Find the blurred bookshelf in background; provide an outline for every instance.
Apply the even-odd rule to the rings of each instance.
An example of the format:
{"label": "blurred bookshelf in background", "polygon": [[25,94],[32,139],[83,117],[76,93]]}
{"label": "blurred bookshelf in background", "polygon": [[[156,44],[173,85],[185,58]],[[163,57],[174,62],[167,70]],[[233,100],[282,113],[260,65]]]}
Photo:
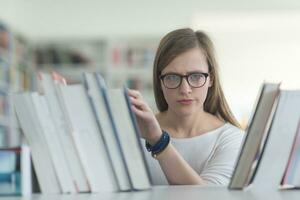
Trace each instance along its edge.
{"label": "blurred bookshelf in background", "polygon": [[14,146],[18,146],[20,143],[20,136],[16,120],[10,95],[13,92],[17,92],[25,90],[29,90],[33,89],[35,82],[33,75],[32,77],[33,71],[31,67],[31,63],[30,46],[25,38],[18,34],[14,32],[5,24],[0,21],[0,147]]}
{"label": "blurred bookshelf in background", "polygon": [[[100,72],[104,78],[109,88],[118,88],[124,86],[133,89],[139,90],[154,112],[157,112],[153,91],[152,73],[155,53],[159,43],[159,37],[149,37],[145,36],[135,37],[130,37],[108,38],[103,37],[86,39],[82,38],[63,38],[48,40],[30,40],[12,31],[4,24],[0,22],[0,126],[0,146],[15,146],[20,144],[20,140],[18,130],[16,127],[16,120],[12,111],[12,104],[9,95],[9,93],[26,90],[34,90],[39,87],[37,81],[37,71],[46,72],[55,71],[64,76],[69,84],[82,83],[82,72]],[[252,105],[245,105],[237,106],[233,98],[228,98],[234,113],[244,128],[246,127],[249,113],[244,111]]]}
{"label": "blurred bookshelf in background", "polygon": [[34,68],[39,71],[49,72],[55,70],[66,78],[68,84],[82,83],[82,72],[100,72],[106,81],[108,87],[115,88],[124,86],[141,91],[144,97],[153,109],[156,109],[153,92],[152,81],[152,70],[155,53],[158,43],[158,39],[154,38],[144,38],[132,39],[128,38],[120,39],[109,39],[105,38],[101,39],[93,39],[89,40],[75,39],[64,39],[49,41],[36,41],[33,45],[33,58]]}

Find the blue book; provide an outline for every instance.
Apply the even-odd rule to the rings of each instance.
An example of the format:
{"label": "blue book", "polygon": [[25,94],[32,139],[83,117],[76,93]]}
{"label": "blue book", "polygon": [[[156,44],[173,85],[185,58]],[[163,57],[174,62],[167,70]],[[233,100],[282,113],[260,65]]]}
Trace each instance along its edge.
{"label": "blue book", "polygon": [[20,196],[29,194],[32,192],[31,171],[31,165],[29,149],[26,145],[22,147],[0,148],[0,196]]}

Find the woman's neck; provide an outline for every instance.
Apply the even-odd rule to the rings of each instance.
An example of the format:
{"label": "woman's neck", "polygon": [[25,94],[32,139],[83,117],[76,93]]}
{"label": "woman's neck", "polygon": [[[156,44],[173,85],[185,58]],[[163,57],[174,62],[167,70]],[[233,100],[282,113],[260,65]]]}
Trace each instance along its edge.
{"label": "woman's neck", "polygon": [[166,111],[157,115],[157,118],[162,128],[170,133],[172,137],[179,138],[186,138],[196,136],[207,133],[208,132],[222,126],[224,123],[216,117],[204,111],[203,110],[193,114],[184,116],[180,116],[173,112],[169,110]]}
{"label": "woman's neck", "polygon": [[199,129],[201,129],[201,124],[203,123],[198,123],[203,120],[205,113],[204,111],[198,112],[194,114],[184,116],[180,116],[174,112],[170,111],[172,110],[168,110],[162,114],[162,121],[161,119],[162,124],[161,125],[163,129],[165,129],[170,132],[171,136],[180,138],[187,137],[191,137],[196,135],[199,134]]}

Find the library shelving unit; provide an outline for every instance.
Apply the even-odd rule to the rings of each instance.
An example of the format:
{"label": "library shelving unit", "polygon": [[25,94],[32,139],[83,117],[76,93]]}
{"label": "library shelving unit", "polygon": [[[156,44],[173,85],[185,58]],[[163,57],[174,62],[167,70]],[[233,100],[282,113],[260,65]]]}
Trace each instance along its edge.
{"label": "library shelving unit", "polygon": [[107,50],[106,77],[108,83],[110,87],[119,87],[125,83],[130,88],[139,90],[152,109],[155,110],[156,108],[154,99],[152,77],[153,64],[155,55],[155,52],[159,42],[158,38],[151,37],[147,38],[138,38],[131,38],[108,40],[107,46]]}
{"label": "library shelving unit", "polygon": [[11,98],[11,93],[25,90],[30,89],[33,82],[34,81],[31,76],[32,72],[30,69],[30,61],[29,46],[25,39],[21,36],[12,31],[4,24],[0,22],[0,147],[11,146],[18,146],[20,143],[20,136],[18,128]]}
{"label": "library shelving unit", "polygon": [[70,39],[61,39],[59,40],[52,40],[34,41],[32,42],[33,50],[33,58],[34,68],[38,71],[43,71],[48,72],[55,71],[60,73],[66,77],[69,84],[81,82],[82,79],[81,76],[83,72],[97,71],[102,69],[104,57],[103,52],[105,46],[103,40],[92,40]]}
{"label": "library shelving unit", "polygon": [[34,48],[34,54],[33,59],[37,70],[49,72],[54,70],[60,73],[67,78],[68,85],[69,84],[82,82],[82,72],[98,72],[102,74],[109,88],[119,88],[124,86],[124,85],[130,88],[139,90],[142,94],[144,98],[149,104],[151,108],[155,109],[155,105],[153,93],[152,80],[152,70],[155,53],[158,43],[158,39],[154,38],[102,38],[89,40],[77,39],[64,39],[49,41],[35,41]]}

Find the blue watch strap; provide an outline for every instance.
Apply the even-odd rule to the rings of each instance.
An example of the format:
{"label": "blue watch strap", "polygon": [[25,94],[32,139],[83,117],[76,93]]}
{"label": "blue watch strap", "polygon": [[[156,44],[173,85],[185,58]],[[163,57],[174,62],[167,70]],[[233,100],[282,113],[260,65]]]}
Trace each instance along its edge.
{"label": "blue watch strap", "polygon": [[153,145],[152,145],[147,141],[146,140],[145,144],[147,151],[152,153],[152,155],[157,154],[161,152],[166,148],[170,141],[170,137],[168,133],[167,132],[163,130],[162,133],[162,135],[160,139]]}

